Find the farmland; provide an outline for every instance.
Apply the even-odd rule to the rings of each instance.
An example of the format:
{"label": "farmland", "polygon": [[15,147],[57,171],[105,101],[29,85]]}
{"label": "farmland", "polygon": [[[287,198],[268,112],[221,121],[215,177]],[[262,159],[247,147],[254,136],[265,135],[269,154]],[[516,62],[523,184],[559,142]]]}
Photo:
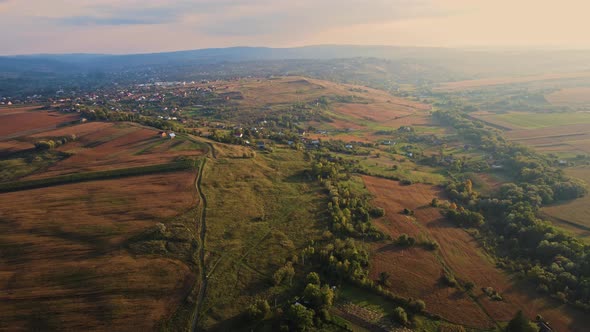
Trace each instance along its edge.
{"label": "farmland", "polygon": [[[430,201],[435,197],[442,198],[439,190],[432,186],[422,185],[401,186],[398,182],[370,177],[363,177],[369,191],[375,196],[374,203],[385,208],[386,216],[376,220],[378,227],[396,237],[403,233],[415,237],[418,241],[428,239],[435,240],[440,246],[440,253],[426,250],[418,247],[406,249],[388,245],[374,245],[373,250],[374,254],[371,269],[371,276],[376,279],[380,272],[387,271],[391,276],[391,288],[398,293],[424,299],[430,311],[438,314],[454,323],[480,328],[490,328],[499,322],[508,321],[519,307],[525,309],[531,317],[539,313],[551,321],[553,326],[559,330],[578,329],[589,323],[581,314],[569,311],[567,317],[559,310],[557,305],[538,298],[530,292],[523,289],[497,268],[472,236],[442,219],[437,209],[429,206]],[[451,288],[441,283],[441,276],[445,270],[451,272],[460,283],[471,282],[476,285],[472,296],[458,288]],[[493,301],[480,291],[480,287],[492,287],[505,297],[503,301]],[[411,217],[401,214],[404,208],[414,209],[415,215]]]}
{"label": "farmland", "polygon": [[[21,305],[3,307],[7,327],[66,329],[106,328],[160,330],[266,330],[293,329],[296,323],[288,312],[301,303],[316,317],[311,324],[319,329],[339,330],[339,321],[359,312],[353,323],[363,326],[379,323],[436,331],[439,326],[457,324],[480,331],[502,327],[521,308],[530,319],[539,313],[558,330],[575,330],[589,322],[575,310],[536,292],[519,278],[495,267],[509,260],[495,255],[483,236],[484,225],[465,230],[442,216],[449,211],[465,211],[463,206],[452,208],[444,186],[473,178],[473,186],[483,194],[494,195],[501,182],[513,180],[506,174],[490,174],[491,162],[476,144],[464,142],[458,132],[433,116],[435,110],[429,104],[364,87],[295,76],[132,86],[54,105],[55,110],[77,109],[87,121],[65,122],[18,131],[0,143],[2,151],[0,226],[7,233],[0,236],[0,245],[8,249],[0,262],[9,268],[0,280],[8,300],[18,300]],[[526,133],[577,124],[581,136],[589,124],[582,113],[546,113],[529,122],[523,113],[475,112],[471,114],[528,139]],[[392,310],[398,307],[408,311],[409,322],[394,322]],[[404,234],[417,241],[406,248],[397,241]],[[470,195],[465,207],[477,205],[479,197]],[[15,275],[27,271],[37,271],[18,281]],[[384,271],[390,276],[387,284],[378,282]],[[22,318],[29,314],[39,318],[31,323]],[[342,317],[332,320],[329,313]]]}
{"label": "farmland", "polygon": [[0,243],[2,247],[0,285],[2,292],[0,328],[34,330],[79,330],[91,326],[97,330],[111,330],[112,325],[124,329],[152,329],[162,321],[169,319],[190,292],[195,279],[194,267],[186,263],[191,236],[187,234],[180,242],[160,241],[159,255],[152,255],[142,247],[148,244],[140,241],[141,235],[161,224],[173,231],[177,228],[187,229],[190,224],[186,217],[196,202],[193,188],[194,172],[179,172],[171,174],[143,176],[59,186],[4,194],[0,194],[1,228]]}
{"label": "farmland", "polygon": [[11,138],[55,128],[59,125],[74,121],[79,118],[78,115],[70,114],[63,114],[41,110],[37,107],[25,107],[23,108],[8,108],[0,109],[0,141],[7,140]]}

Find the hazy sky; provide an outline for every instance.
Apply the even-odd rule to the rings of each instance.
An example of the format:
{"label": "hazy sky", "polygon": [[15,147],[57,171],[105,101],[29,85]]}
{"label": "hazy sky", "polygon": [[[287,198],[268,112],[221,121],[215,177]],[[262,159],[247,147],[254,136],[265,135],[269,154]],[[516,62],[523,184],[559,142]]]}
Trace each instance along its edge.
{"label": "hazy sky", "polygon": [[583,0],[292,0],[0,0],[0,54],[55,53],[132,53],[232,46],[261,46],[284,47],[320,44],[352,44],[442,46],[518,46],[590,48],[590,1]]}

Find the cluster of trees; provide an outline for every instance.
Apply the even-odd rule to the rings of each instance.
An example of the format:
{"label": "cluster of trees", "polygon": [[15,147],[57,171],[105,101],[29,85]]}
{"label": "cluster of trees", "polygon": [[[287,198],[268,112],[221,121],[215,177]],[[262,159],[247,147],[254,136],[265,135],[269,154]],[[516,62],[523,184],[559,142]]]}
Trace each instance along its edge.
{"label": "cluster of trees", "polygon": [[377,230],[371,222],[371,214],[378,217],[383,215],[384,211],[373,207],[369,203],[369,195],[356,193],[351,187],[350,184],[344,181],[350,177],[350,172],[353,165],[339,158],[327,158],[324,155],[318,154],[312,168],[312,175],[320,179],[329,196],[328,208],[331,215],[331,228],[333,232],[350,236],[371,239],[381,239],[385,237],[383,233]]}
{"label": "cluster of trees", "polygon": [[486,245],[494,249],[504,266],[536,283],[538,290],[549,294],[562,301],[571,303],[586,310],[590,310],[590,247],[554,227],[548,222],[537,217],[538,209],[545,204],[561,200],[581,197],[588,192],[582,181],[566,177],[562,171],[552,166],[546,158],[526,148],[506,141],[495,131],[456,112],[446,111],[437,111],[434,116],[441,122],[454,127],[460,135],[483,150],[489,152],[517,182],[504,184],[490,197],[482,197],[475,192],[468,181],[452,184],[447,187],[449,195],[460,208],[447,210],[446,215],[460,225],[467,227],[479,226],[483,231]]}
{"label": "cluster of trees", "polygon": [[272,320],[278,329],[282,331],[307,331],[316,328],[320,328],[327,323],[332,323],[332,319],[328,309],[334,304],[335,294],[334,289],[327,283],[322,284],[319,273],[311,272],[307,276],[305,282],[305,288],[294,290],[301,295],[291,299],[282,306],[273,311],[267,300],[261,299],[256,299],[246,310],[246,315],[249,320],[255,322],[266,320]]}
{"label": "cluster of trees", "polygon": [[69,142],[76,141],[78,137],[74,134],[71,135],[53,138],[48,140],[44,140],[38,141],[34,144],[36,149],[41,151],[54,149]]}

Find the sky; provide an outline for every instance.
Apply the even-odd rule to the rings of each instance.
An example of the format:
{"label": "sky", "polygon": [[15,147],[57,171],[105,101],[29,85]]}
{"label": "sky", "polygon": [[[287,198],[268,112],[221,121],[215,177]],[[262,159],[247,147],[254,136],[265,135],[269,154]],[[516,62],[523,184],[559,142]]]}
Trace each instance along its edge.
{"label": "sky", "polygon": [[590,1],[583,0],[290,0],[0,0],[0,55],[46,53],[139,53],[235,46],[289,47],[325,44],[460,47],[483,47],[590,48],[590,21],[587,17],[590,10]]}

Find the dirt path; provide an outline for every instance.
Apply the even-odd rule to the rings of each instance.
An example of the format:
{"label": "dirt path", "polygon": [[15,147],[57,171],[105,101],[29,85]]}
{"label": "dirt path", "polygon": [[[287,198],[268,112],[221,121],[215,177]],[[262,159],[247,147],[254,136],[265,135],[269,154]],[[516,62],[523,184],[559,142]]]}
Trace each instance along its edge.
{"label": "dirt path", "polygon": [[[201,211],[200,220],[195,220],[196,227],[199,229],[200,244],[199,249],[200,281],[200,287],[198,292],[193,321],[191,330],[194,332],[199,330],[200,316],[207,289],[209,274],[208,276],[205,261],[206,247],[205,249],[206,234],[207,230],[206,225],[207,199],[202,190],[202,181],[207,159],[207,157],[202,160],[195,183],[195,187],[200,198]],[[215,160],[216,156],[215,150],[212,144],[208,143],[210,150],[211,157]]]}

